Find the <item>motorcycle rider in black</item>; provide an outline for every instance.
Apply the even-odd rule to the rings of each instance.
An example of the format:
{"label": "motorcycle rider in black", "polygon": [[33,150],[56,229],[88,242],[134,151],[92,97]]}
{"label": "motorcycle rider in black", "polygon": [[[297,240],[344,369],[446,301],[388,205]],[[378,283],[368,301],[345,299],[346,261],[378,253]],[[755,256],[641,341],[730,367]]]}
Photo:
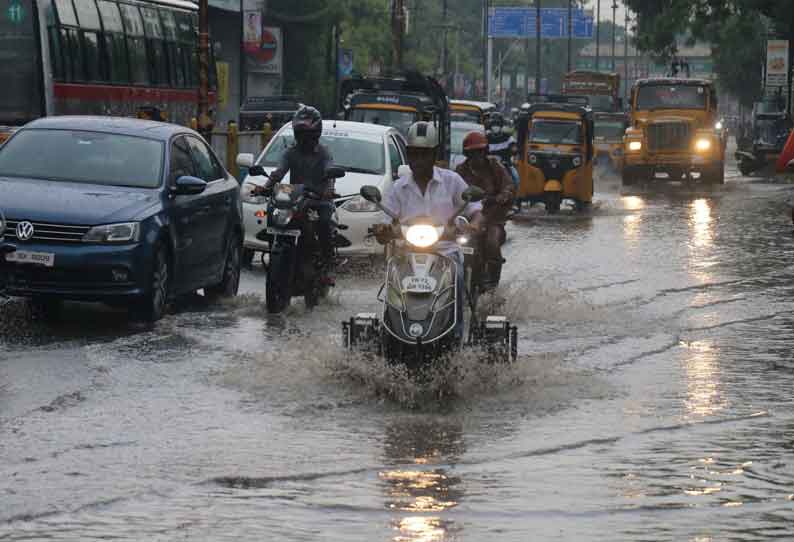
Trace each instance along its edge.
{"label": "motorcycle rider in black", "polygon": [[322,198],[322,200],[312,200],[309,205],[319,214],[318,232],[325,268],[323,282],[332,286],[334,281],[331,275],[334,259],[334,255],[331,222],[333,211],[333,200],[334,189],[333,182],[327,178],[326,171],[334,162],[329,150],[319,142],[322,132],[322,116],[316,108],[309,106],[302,106],[294,115],[292,125],[295,142],[282,156],[278,167],[270,175],[270,181],[263,187],[258,188],[256,193],[266,193],[289,172],[291,184],[301,184]]}
{"label": "motorcycle rider in black", "polygon": [[516,150],[516,143],[512,135],[505,130],[506,124],[505,120],[501,113],[494,112],[489,114],[486,120],[486,134],[488,141],[488,154],[499,159],[510,174],[514,184],[518,184],[517,174],[512,163],[512,158]]}

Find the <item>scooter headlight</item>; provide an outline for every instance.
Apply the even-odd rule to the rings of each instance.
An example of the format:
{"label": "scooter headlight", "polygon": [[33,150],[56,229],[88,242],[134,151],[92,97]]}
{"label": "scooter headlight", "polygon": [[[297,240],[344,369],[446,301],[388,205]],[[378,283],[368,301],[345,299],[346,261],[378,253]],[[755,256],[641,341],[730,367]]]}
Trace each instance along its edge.
{"label": "scooter headlight", "polygon": [[717,121],[715,125],[715,129],[718,131],[722,130],[723,128],[723,124],[721,121]]}
{"label": "scooter headlight", "polygon": [[629,147],[629,151],[640,151],[642,148],[642,142],[638,141],[630,141],[628,147]]}
{"label": "scooter headlight", "polygon": [[426,248],[431,246],[438,242],[440,238],[442,228],[424,224],[416,224],[408,227],[404,234],[406,240],[410,244],[420,248]]}

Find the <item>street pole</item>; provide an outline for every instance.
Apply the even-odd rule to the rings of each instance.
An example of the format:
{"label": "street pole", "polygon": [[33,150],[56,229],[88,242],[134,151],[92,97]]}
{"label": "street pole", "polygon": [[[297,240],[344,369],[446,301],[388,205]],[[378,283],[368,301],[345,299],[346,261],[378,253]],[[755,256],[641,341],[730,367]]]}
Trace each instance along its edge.
{"label": "street pole", "polygon": [[334,113],[341,110],[339,102],[340,77],[339,69],[340,47],[340,26],[338,22],[332,28],[334,39],[334,59],[333,63],[334,71]]}
{"label": "street pole", "polygon": [[595,71],[600,71],[600,14],[601,0],[596,0],[597,2],[596,19],[595,23],[596,39],[596,48],[595,67]]}
{"label": "street pole", "polygon": [[443,40],[442,57],[441,68],[443,77],[447,78],[448,38],[448,33],[447,24],[448,16],[447,9],[448,7],[447,0],[442,0],[442,18],[444,26],[443,33]]}
{"label": "street pole", "polygon": [[482,32],[483,30],[482,41],[483,57],[482,61],[483,67],[483,82],[486,98],[486,100],[490,101],[489,78],[489,72],[490,68],[489,59],[490,42],[488,34],[489,32],[488,24],[489,10],[489,0],[483,0],[483,23]]}
{"label": "street pole", "polygon": [[245,59],[244,42],[242,33],[244,32],[245,24],[244,17],[245,17],[243,0],[240,0],[240,29],[241,35],[239,51],[239,62],[240,68],[239,83],[240,87],[239,94],[239,105],[243,106],[246,92],[245,88],[246,86]]}
{"label": "street pole", "polygon": [[209,50],[208,15],[208,0],[199,0],[199,52],[198,50],[199,69],[198,108],[198,130],[209,143],[211,139],[212,121],[209,114]]}
{"label": "street pole", "polygon": [[629,85],[628,80],[629,75],[628,62],[629,34],[629,9],[627,5],[625,7],[624,35],[624,105],[628,100]]}
{"label": "street pole", "polygon": [[491,75],[493,63],[493,38],[489,37],[487,41],[487,53],[486,72],[485,87],[487,99],[486,101],[492,101],[492,88]]}
{"label": "street pole", "polygon": [[404,27],[403,23],[404,19],[404,0],[392,0],[392,45],[393,49],[392,58],[392,71],[397,72],[402,71],[402,36]]}
{"label": "street pole", "polygon": [[536,70],[535,93],[540,94],[541,76],[541,0],[535,0],[536,12]]}
{"label": "street pole", "polygon": [[613,21],[612,34],[611,61],[611,71],[614,72],[615,68],[616,41],[616,11],[618,7],[616,0],[613,0],[612,10],[613,12],[613,16],[612,23]]}
{"label": "street pole", "polygon": [[567,55],[567,72],[570,72],[572,68],[572,41],[573,35],[572,6],[572,0],[568,0],[568,32]]}

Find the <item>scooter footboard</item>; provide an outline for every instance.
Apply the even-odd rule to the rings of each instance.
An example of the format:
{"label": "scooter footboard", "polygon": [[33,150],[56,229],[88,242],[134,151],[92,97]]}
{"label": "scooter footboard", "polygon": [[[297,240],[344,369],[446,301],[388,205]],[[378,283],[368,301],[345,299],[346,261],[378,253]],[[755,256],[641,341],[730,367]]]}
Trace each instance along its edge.
{"label": "scooter footboard", "polygon": [[364,350],[366,351],[379,350],[381,338],[381,324],[375,313],[359,313],[348,321],[342,323],[342,339],[344,348],[348,350]]}

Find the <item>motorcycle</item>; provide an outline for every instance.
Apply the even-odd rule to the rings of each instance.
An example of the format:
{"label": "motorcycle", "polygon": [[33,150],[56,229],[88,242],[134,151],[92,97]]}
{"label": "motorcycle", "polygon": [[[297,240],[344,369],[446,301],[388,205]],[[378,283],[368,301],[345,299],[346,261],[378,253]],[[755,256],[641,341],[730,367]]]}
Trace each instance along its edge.
{"label": "motorcycle", "polygon": [[[268,243],[269,260],[266,267],[266,304],[268,312],[272,314],[281,313],[290,305],[292,297],[303,296],[307,309],[311,309],[328,293],[329,285],[322,282],[323,272],[331,262],[324,261],[318,231],[319,213],[316,206],[332,204],[323,200],[322,195],[301,184],[276,184],[268,194],[266,227],[256,237]],[[331,226],[335,246],[345,239],[335,230],[342,230],[347,228],[332,221]],[[326,171],[327,178],[334,179],[344,177],[345,169],[333,166]],[[251,175],[268,176],[261,166],[254,166],[248,171]]]}
{"label": "motorcycle", "polygon": [[[376,187],[366,186],[361,188],[361,196],[375,205],[392,219],[390,255],[386,264],[385,280],[377,298],[384,304],[380,316],[374,313],[360,313],[342,324],[343,343],[347,349],[374,353],[384,357],[388,362],[403,364],[412,369],[421,368],[460,347],[464,338],[455,333],[464,312],[464,296],[468,296],[470,313],[468,345],[485,347],[491,359],[509,361],[517,358],[517,330],[504,316],[488,316],[485,321],[478,321],[476,299],[471,292],[459,291],[457,263],[453,258],[443,255],[437,250],[440,241],[455,241],[466,219],[458,216],[465,206],[460,209],[447,224],[438,224],[428,217],[419,217],[402,222],[393,212],[382,205],[380,192]],[[469,187],[462,195],[466,203],[481,200],[484,194],[478,187]]]}

